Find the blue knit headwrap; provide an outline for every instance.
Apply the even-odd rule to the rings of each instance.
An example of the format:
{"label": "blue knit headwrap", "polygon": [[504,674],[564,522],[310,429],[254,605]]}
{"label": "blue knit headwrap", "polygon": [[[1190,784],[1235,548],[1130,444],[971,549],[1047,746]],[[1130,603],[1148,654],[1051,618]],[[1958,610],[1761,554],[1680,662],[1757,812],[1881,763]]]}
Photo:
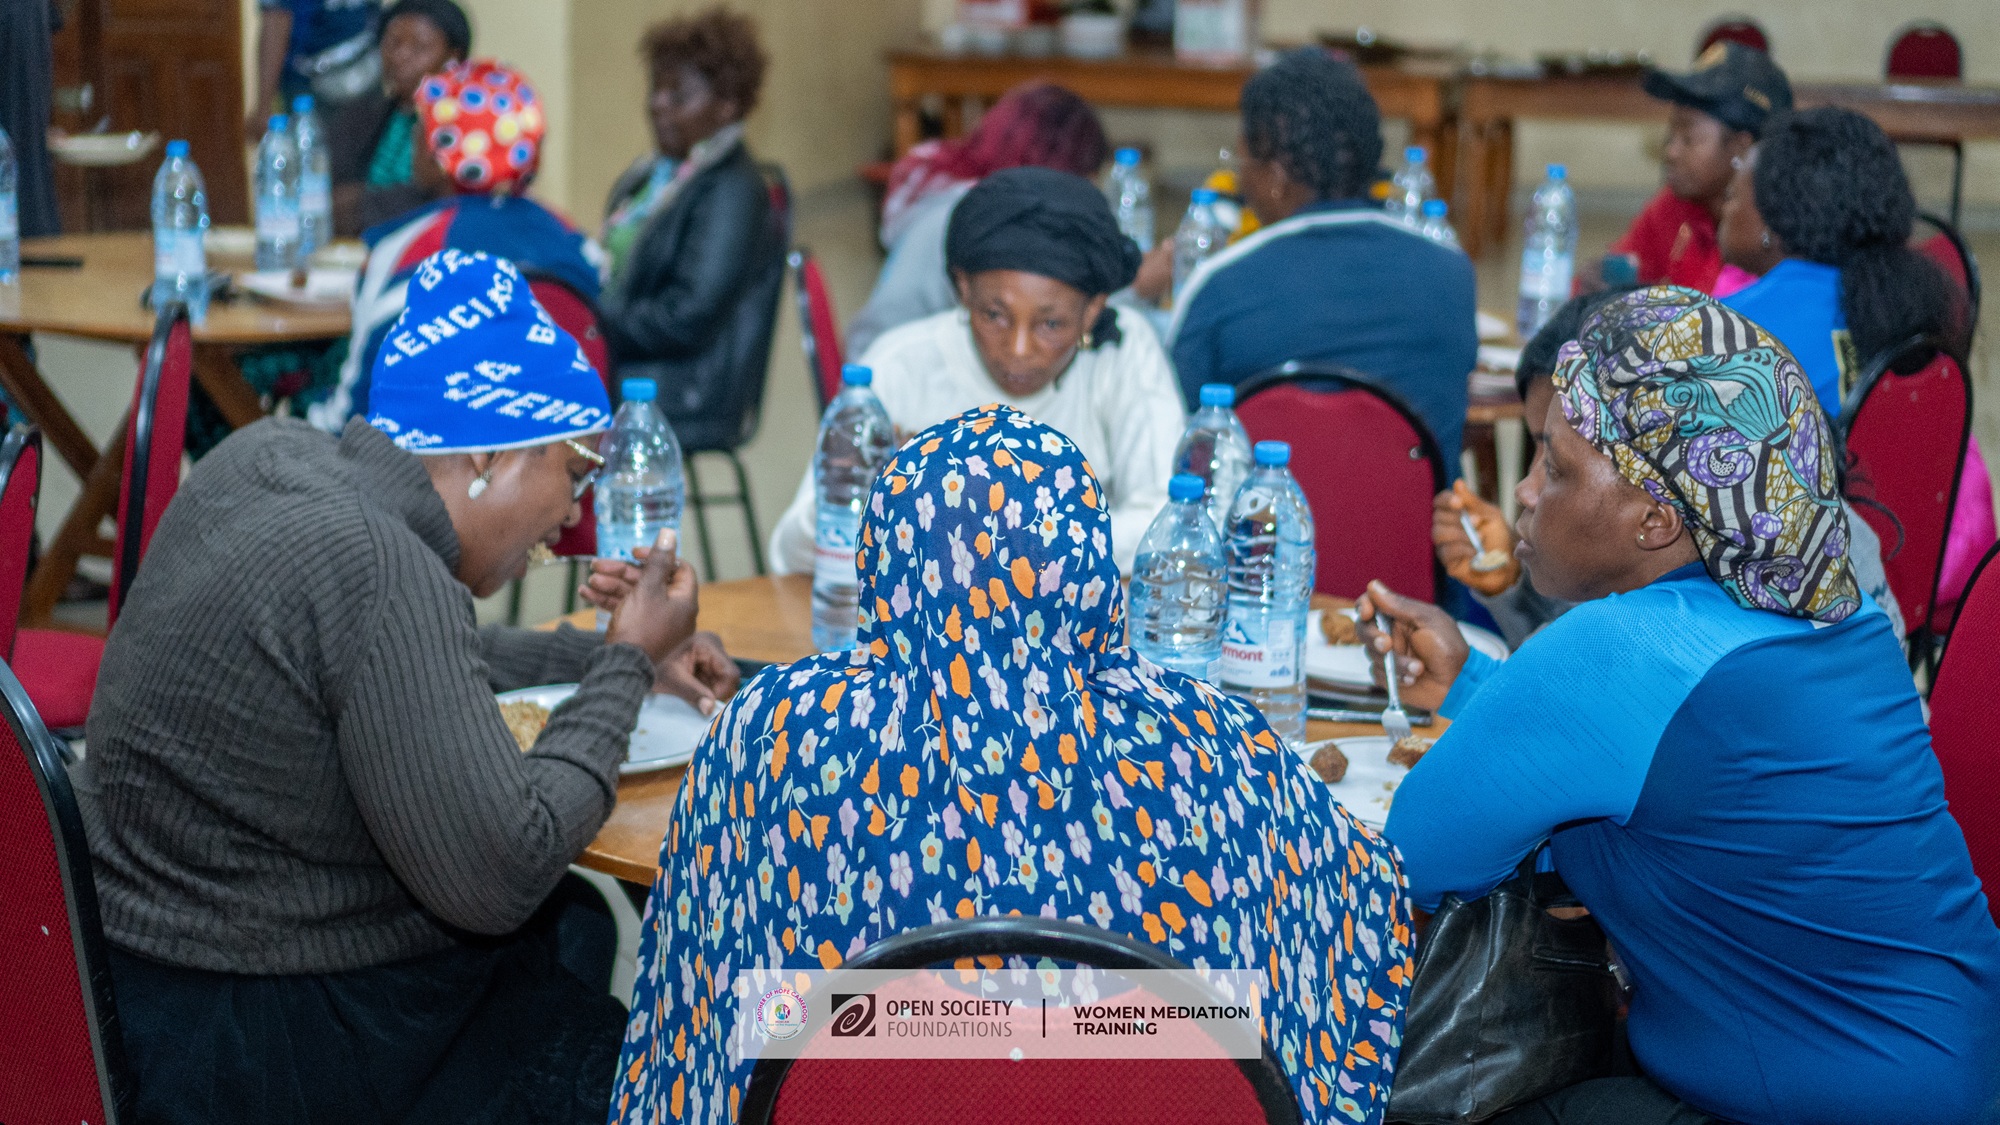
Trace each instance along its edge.
{"label": "blue knit headwrap", "polygon": [[527,284],[511,261],[446,249],[423,260],[409,285],[406,306],[381,346],[372,372],[370,422],[408,452],[423,454],[471,453],[529,447],[604,431],[611,422],[611,407],[602,382],[573,337],[556,326],[531,295]]}

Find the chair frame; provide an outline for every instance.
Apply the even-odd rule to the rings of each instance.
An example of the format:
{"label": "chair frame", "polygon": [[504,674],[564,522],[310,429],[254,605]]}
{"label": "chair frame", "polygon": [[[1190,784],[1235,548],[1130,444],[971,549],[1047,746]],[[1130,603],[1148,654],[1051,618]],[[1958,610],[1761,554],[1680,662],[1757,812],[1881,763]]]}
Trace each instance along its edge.
{"label": "chair frame", "polygon": [[[1949,214],[1954,227],[1959,221],[1961,216],[1962,189],[1965,159],[1962,139],[1941,140],[1902,138],[1891,134],[1892,143],[1945,148],[1952,153],[1953,167]],[[1885,81],[1894,84],[1900,79],[1890,71],[1890,61],[1899,45],[1914,32],[1930,29],[1940,31],[1953,39],[1960,49],[1961,75],[1957,80],[1962,82],[1963,64],[1963,44],[1950,29],[1935,21],[1915,20],[1901,26],[1893,34],[1885,48],[1883,70]],[[1977,304],[1975,299],[1974,313],[1976,318]]]}
{"label": "chair frame", "polygon": [[[1398,394],[1369,380],[1355,369],[1329,362],[1292,360],[1247,379],[1236,388],[1237,410],[1257,394],[1279,386],[1318,383],[1337,383],[1341,394],[1358,391],[1372,395],[1399,413],[1417,435],[1422,456],[1431,468],[1433,496],[1449,487],[1451,478],[1435,436],[1420,416]],[[1430,551],[1434,589],[1436,597],[1442,597],[1449,586],[1449,580],[1435,552]]]}
{"label": "chair frame", "polygon": [[[1869,362],[1846,398],[1833,427],[1843,484],[1850,464],[1848,442],[1851,430],[1874,390],[1885,378],[1894,378],[1890,371],[1897,361],[1919,354],[1944,354],[1944,349],[1928,336],[1918,335],[1882,352]],[[1945,553],[1940,549],[1937,566],[1930,578],[1927,600],[1928,613],[1924,622],[1906,622],[1906,642],[1911,670],[1926,672],[1926,683],[1935,678],[1943,636],[1933,627]],[[1964,384],[1967,407],[1952,462],[1962,467],[1972,431],[1973,411],[1973,386],[1965,363],[1952,356]],[[1951,520],[1963,474],[1955,472],[1945,503],[1944,538],[1949,539]],[[1905,539],[1900,518],[1896,518],[1900,535],[1896,550],[1901,551]]]}
{"label": "chair frame", "polygon": [[[1978,262],[1967,241],[1955,222],[1927,211],[1918,210],[1916,219],[1931,226],[1950,243],[1965,268],[1969,305],[1966,339],[1970,340],[1975,336],[1979,319],[1982,285]],[[1957,214],[1956,201],[1952,213]]]}
{"label": "chair frame", "polygon": [[125,532],[120,542],[115,595],[111,604],[120,608],[126,604],[144,551],[146,509],[157,403],[168,351],[176,324],[189,319],[186,305],[175,300],[158,309],[153,334],[147,348],[138,395],[130,426],[130,475],[121,498],[118,524]]}
{"label": "chair frame", "polygon": [[[798,246],[789,251],[787,261],[793,279],[794,299],[802,330],[801,340],[813,394],[822,413],[830,402],[823,375],[823,369],[826,365],[826,351],[815,328],[811,298],[806,285],[805,274],[807,265],[817,261],[809,247]],[[845,354],[837,354],[832,358],[844,362]],[[832,349],[841,349],[837,339],[831,344]]]}
{"label": "chair frame", "polygon": [[[0,434],[0,498],[4,498],[15,473],[27,453],[33,451],[35,479],[29,498],[29,508],[32,515],[38,508],[39,476],[44,455],[42,433],[32,425],[15,425]],[[17,598],[13,604],[13,613],[0,623],[0,661],[12,662],[14,644],[19,632],[18,618],[22,599]],[[25,570],[21,577],[24,584],[28,575]]]}
{"label": "chair frame", "polygon": [[[1113,970],[1188,970],[1186,966],[1158,947],[1091,926],[1060,919],[1012,916],[972,918],[935,924],[890,937],[867,947],[844,964],[848,970],[915,970],[971,957],[1019,955],[1036,958],[1043,957]],[[1261,1058],[1235,1060],[1262,1107],[1267,1121],[1278,1125],[1297,1125],[1303,1119],[1282,1067],[1267,1041]],[[742,1103],[741,1125],[771,1125],[784,1081],[795,1059],[771,1058],[757,1062]]]}
{"label": "chair frame", "polygon": [[109,946],[104,936],[85,830],[65,766],[66,749],[50,733],[10,667],[0,661],[0,721],[6,722],[27,756],[29,769],[36,781],[48,819],[77,961],[80,989],[96,1063],[100,1096],[108,1125],[130,1118],[133,1090],[118,1017],[109,960]]}

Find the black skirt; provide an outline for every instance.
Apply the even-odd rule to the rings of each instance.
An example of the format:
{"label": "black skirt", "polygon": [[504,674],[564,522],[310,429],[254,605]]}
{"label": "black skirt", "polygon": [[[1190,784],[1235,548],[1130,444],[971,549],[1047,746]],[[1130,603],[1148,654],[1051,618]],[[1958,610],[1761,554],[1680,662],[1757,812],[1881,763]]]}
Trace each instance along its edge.
{"label": "black skirt", "polygon": [[553,912],[545,911],[529,927],[498,941],[466,941],[444,952],[386,966],[320,975],[243,976],[166,965],[112,949],[111,967],[141,1125],[262,1125],[277,1122],[371,1125],[504,1122],[597,1125],[605,1120],[625,1019],[624,1008],[600,985],[592,987],[562,966]]}

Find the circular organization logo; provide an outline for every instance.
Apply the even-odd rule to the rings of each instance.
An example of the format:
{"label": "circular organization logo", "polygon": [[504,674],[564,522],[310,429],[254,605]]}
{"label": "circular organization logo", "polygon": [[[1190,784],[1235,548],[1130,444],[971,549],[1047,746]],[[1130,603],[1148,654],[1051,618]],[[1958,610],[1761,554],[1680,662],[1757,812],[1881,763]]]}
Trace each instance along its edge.
{"label": "circular organization logo", "polygon": [[806,1004],[802,997],[788,985],[782,985],[762,995],[756,1010],[757,1023],[769,1037],[775,1040],[786,1040],[796,1036],[805,1029],[807,1018]]}

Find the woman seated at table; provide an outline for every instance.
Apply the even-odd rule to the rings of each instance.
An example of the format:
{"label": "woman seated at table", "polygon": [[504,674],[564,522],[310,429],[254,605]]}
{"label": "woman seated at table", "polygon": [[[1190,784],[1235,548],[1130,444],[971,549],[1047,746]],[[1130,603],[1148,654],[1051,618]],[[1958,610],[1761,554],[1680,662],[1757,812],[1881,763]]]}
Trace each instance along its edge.
{"label": "woman seated at table", "polygon": [[1388,823],[1419,906],[1487,893],[1546,838],[1556,870],[1603,927],[1634,982],[1627,1031],[1642,1077],[1597,1079],[1501,1117],[1504,1123],[1691,1123],[1717,1118],[1746,1125],[1985,1120],[2000,1095],[2000,938],[1946,798],[1907,665],[1883,614],[1858,587],[1846,552],[1850,530],[1836,493],[1836,449],[1805,374],[1782,346],[1739,314],[1685,289],[1657,288],[1626,295],[1588,318],[1577,342],[1564,347],[1534,469],[1520,487],[1522,553],[1539,592],[1579,604],[1501,665],[1468,650],[1447,617],[1374,586],[1360,607],[1395,619],[1395,649],[1408,660],[1403,699],[1456,720],[1400,787]]}
{"label": "woman seated at table", "polygon": [[444,185],[421,177],[420,144],[414,140],[420,126],[413,100],[421,80],[469,57],[472,33],[465,13],[453,0],[400,0],[383,12],[381,44],[382,87],[341,106],[328,124],[335,234],[348,238],[448,194]]}
{"label": "woman seated at table", "polygon": [[[557,962],[555,915],[540,907],[608,816],[640,703],[659,678],[701,676],[726,693],[729,662],[693,636],[696,580],[666,545],[627,575],[606,635],[477,628],[473,603],[525,572],[531,552],[578,518],[577,499],[602,463],[590,446],[610,421],[605,391],[572,339],[548,322],[509,263],[447,251],[426,262],[375,376],[374,413],[334,438],[293,420],[269,419],[239,431],[199,464],[169,505],[105,653],[76,786],[89,837],[122,1030],[142,1123],[601,1121],[624,1014],[602,980],[587,984]],[[494,691],[568,680],[581,685],[522,754],[494,702]],[[422,331],[448,319],[456,334]]]}
{"label": "woman seated at table", "polygon": [[[1501,508],[1480,498],[1462,483],[1434,497],[1433,545],[1439,560],[1449,576],[1464,584],[1493,617],[1510,649],[1518,649],[1529,636],[1571,608],[1572,603],[1543,596],[1529,579],[1526,565],[1515,553],[1517,539]],[[1577,338],[1588,315],[1631,290],[1623,289],[1593,293],[1567,301],[1523,349],[1514,376],[1526,419],[1534,423],[1546,417],[1554,396],[1552,378],[1562,346]],[[1848,555],[1861,588],[1883,609],[1899,641],[1906,633],[1901,610],[1888,583],[1879,540],[1872,528],[1844,500],[1848,517]],[[1460,513],[1469,514],[1480,536],[1476,545],[1464,532]],[[1475,569],[1474,563],[1482,552],[1496,556],[1488,570]]]}
{"label": "woman seated at table", "polygon": [[602,304],[602,327],[622,377],[650,377],[659,383],[658,405],[675,427],[684,448],[713,448],[735,442],[749,378],[762,382],[764,370],[746,371],[747,358],[762,354],[768,309],[758,307],[763,288],[781,279],[783,248],[773,236],[767,185],[744,140],[744,118],[756,107],[767,63],[752,20],[718,7],[702,14],[666,20],[648,30],[642,47],[651,75],[649,106],[657,153],[637,161],[612,187],[602,241],[611,255],[611,275]]}
{"label": "woman seated at table", "polygon": [[547,121],[538,94],[525,77],[496,61],[479,60],[424,78],[415,97],[421,125],[412,136],[420,184],[439,184],[451,194],[389,225],[368,231],[370,251],[353,299],[353,329],[337,383],[305,412],[315,426],[338,434],[351,417],[369,414],[368,373],[404,306],[409,283],[427,256],[445,248],[507,259],[526,274],[551,276],[593,301],[599,293],[598,248],[560,216],[524,195],[537,170]]}
{"label": "woman seated at table", "polygon": [[[995,173],[965,195],[953,211],[946,241],[947,263],[961,306],[895,329],[876,342],[860,361],[874,370],[873,389],[900,433],[915,432],[978,405],[995,402],[1015,407],[1062,432],[1081,448],[1107,489],[1114,558],[1128,572],[1140,539],[1165,500],[1173,452],[1186,421],[1172,371],[1153,331],[1139,312],[1108,306],[1108,296],[1131,282],[1139,266],[1140,252],[1119,230],[1101,191],[1078,176],[1041,168],[1018,168]],[[811,572],[814,557],[815,483],[810,467],[792,503],[772,533],[769,554],[778,573]]]}
{"label": "woman seated at table", "polygon": [[1095,110],[1079,96],[1053,83],[1033,82],[1012,89],[986,112],[972,131],[961,139],[928,141],[910,150],[893,167],[881,219],[880,242],[888,253],[869,299],[848,328],[847,354],[860,356],[887,330],[954,307],[957,295],[945,266],[944,243],[950,216],[958,201],[983,177],[1007,168],[1036,165],[1092,178],[1109,156],[1109,147]]}
{"label": "woman seated at table", "polygon": [[[1271,1043],[1309,1120],[1379,1121],[1387,1100],[1407,992],[1411,930],[1394,852],[1350,816],[1252,708],[1190,677],[1141,662],[1124,644],[1124,596],[1107,547],[1112,531],[1102,487],[1079,449],[1059,432],[999,405],[940,422],[906,444],[873,486],[858,566],[865,617],[857,650],[766,669],[721,713],[690,763],[684,794],[731,793],[730,799],[681,801],[666,837],[642,935],[639,978],[612,1106],[614,1122],[730,1121],[754,1065],[727,1050],[738,1007],[709,980],[711,966],[832,969],[876,941],[947,919],[1014,914],[1072,919],[1173,949],[1180,960],[1272,973]],[[1299,842],[1274,859],[1267,838]]]}

